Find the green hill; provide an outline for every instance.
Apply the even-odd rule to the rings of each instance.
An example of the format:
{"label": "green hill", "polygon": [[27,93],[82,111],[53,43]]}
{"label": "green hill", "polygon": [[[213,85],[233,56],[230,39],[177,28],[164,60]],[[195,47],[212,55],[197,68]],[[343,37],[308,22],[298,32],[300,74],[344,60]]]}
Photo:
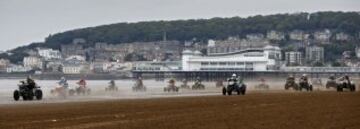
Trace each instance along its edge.
{"label": "green hill", "polygon": [[318,30],[329,29],[333,32],[345,32],[357,38],[360,30],[360,16],[358,12],[319,12],[315,13],[280,14],[262,16],[262,15],[253,16],[245,18],[237,17],[188,20],[162,21],[155,21],[131,23],[121,23],[78,29],[55,34],[46,37],[45,43],[39,43],[17,48],[13,50],[14,55],[18,58],[11,61],[17,61],[21,55],[20,53],[25,49],[41,46],[43,47],[60,48],[61,44],[66,44],[71,43],[74,38],[83,38],[87,40],[87,46],[92,46],[97,42],[105,42],[114,44],[125,43],[140,41],[157,41],[162,39],[164,33],[166,32],[168,40],[177,40],[182,41],[191,40],[195,38],[201,41],[205,41],[209,39],[224,39],[230,36],[237,35],[244,38],[246,34],[253,33],[261,33],[266,34],[267,31],[274,30],[286,32],[294,30],[302,30],[308,32],[313,32]]}

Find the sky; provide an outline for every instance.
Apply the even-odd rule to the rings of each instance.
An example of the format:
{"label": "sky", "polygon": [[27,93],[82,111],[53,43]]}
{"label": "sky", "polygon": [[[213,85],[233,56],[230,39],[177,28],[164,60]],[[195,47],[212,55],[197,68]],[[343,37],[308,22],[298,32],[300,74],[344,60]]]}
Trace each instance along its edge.
{"label": "sky", "polygon": [[142,21],[163,20],[192,19],[220,17],[231,17],[235,16],[246,17],[256,15],[262,15],[282,13],[310,12],[325,11],[360,11],[360,0],[0,0],[0,51],[12,49],[19,46],[26,45],[32,42],[43,42],[45,37],[49,35],[74,29],[101,25],[122,22],[133,22]]}

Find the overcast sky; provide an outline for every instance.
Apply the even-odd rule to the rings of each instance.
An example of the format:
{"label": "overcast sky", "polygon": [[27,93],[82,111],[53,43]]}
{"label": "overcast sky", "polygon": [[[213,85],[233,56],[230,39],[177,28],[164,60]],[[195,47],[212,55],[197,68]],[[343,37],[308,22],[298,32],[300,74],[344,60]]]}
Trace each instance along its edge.
{"label": "overcast sky", "polygon": [[185,19],[240,16],[245,17],[260,14],[291,13],[298,12],[333,11],[360,11],[360,0],[0,0],[0,50],[6,50],[14,48],[21,45],[25,45],[29,43],[43,41],[46,36],[59,32],[79,28],[121,22],[130,22],[156,20],[166,20]]}

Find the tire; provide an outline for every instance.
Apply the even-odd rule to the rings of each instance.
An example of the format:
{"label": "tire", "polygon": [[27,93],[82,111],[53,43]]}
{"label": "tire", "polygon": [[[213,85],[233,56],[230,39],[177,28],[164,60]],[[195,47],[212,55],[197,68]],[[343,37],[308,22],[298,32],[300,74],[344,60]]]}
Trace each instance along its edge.
{"label": "tire", "polygon": [[227,92],[225,87],[223,87],[222,92],[223,95],[226,95],[226,91]]}
{"label": "tire", "polygon": [[[43,94],[41,90],[36,90],[35,92],[35,96],[37,100],[41,100],[43,96]],[[65,96],[66,96],[66,95],[65,94]]]}
{"label": "tire", "polygon": [[90,95],[91,93],[91,89],[87,89],[86,91],[86,95]]}
{"label": "tire", "polygon": [[229,88],[228,86],[227,91],[227,92],[229,96],[232,95],[233,88]]}
{"label": "tire", "polygon": [[17,90],[15,90],[13,94],[13,97],[15,101],[18,101],[20,97],[20,92]]}
{"label": "tire", "polygon": [[74,96],[75,94],[75,90],[72,89],[67,92],[69,92],[69,96]]}
{"label": "tire", "polygon": [[243,86],[242,91],[241,89],[241,94],[244,95],[246,94],[246,86]]}
{"label": "tire", "polygon": [[350,91],[353,92],[355,91],[355,85],[351,85],[350,87]]}
{"label": "tire", "polygon": [[241,92],[240,88],[237,88],[236,90],[238,96],[239,94],[240,96]]}
{"label": "tire", "polygon": [[340,84],[338,87],[337,85],[337,90],[338,92],[342,92],[343,90],[343,88]]}

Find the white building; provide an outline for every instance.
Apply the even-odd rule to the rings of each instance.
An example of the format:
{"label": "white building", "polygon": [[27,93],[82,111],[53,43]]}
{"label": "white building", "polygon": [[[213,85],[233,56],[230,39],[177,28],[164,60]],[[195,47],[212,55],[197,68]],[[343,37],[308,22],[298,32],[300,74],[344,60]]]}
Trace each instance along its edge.
{"label": "white building", "polygon": [[309,62],[323,62],[324,60],[324,49],[325,48],[316,46],[312,46],[310,47],[306,47],[306,60]]}
{"label": "white building", "polygon": [[59,50],[47,49],[38,49],[38,54],[42,57],[47,60],[54,59],[61,59],[61,54]]}
{"label": "white building", "polygon": [[184,50],[182,58],[182,69],[185,71],[243,71],[260,71],[275,70],[279,66],[278,64],[281,58],[281,52],[279,47],[267,46],[263,48],[251,48],[235,52],[222,54],[215,54],[206,56],[202,55],[199,51],[194,51]]}
{"label": "white building", "polygon": [[314,39],[317,41],[324,43],[329,43],[331,36],[332,32],[331,34],[330,30],[326,29],[323,31],[318,31],[314,33]]}
{"label": "white building", "polygon": [[32,70],[32,68],[30,67],[26,67],[19,65],[9,65],[11,66],[7,67],[6,72],[9,73],[19,73],[28,72]]}
{"label": "white building", "polygon": [[304,31],[299,30],[295,30],[291,32],[290,31],[289,38],[292,40],[296,40],[300,41],[305,40],[305,35]]}
{"label": "white building", "polygon": [[42,69],[43,67],[43,63],[42,59],[34,56],[30,56],[28,57],[24,57],[23,61],[24,67],[38,68]]}
{"label": "white building", "polygon": [[343,32],[339,32],[341,33],[337,33],[335,36],[335,39],[339,41],[346,41],[350,40],[350,38],[351,36]]}
{"label": "white building", "polygon": [[280,32],[272,30],[272,31],[267,32],[267,36],[266,37],[271,40],[284,40],[285,38],[285,34],[282,32]]}
{"label": "white building", "polygon": [[143,61],[139,62],[134,62],[133,70],[146,71],[177,71],[181,70],[182,64],[181,66],[181,61],[159,61],[155,62],[151,61]]}
{"label": "white building", "polygon": [[359,58],[360,58],[360,47],[356,47],[355,49],[356,57]]}
{"label": "white building", "polygon": [[68,59],[70,60],[66,60],[63,64],[62,68],[62,72],[65,74],[77,74],[86,73],[90,71],[90,67],[85,61],[74,59]]}
{"label": "white building", "polygon": [[302,54],[301,52],[295,51],[291,51],[289,52],[285,52],[285,57],[286,65],[291,66],[300,65],[304,64],[301,62],[303,61]]}

